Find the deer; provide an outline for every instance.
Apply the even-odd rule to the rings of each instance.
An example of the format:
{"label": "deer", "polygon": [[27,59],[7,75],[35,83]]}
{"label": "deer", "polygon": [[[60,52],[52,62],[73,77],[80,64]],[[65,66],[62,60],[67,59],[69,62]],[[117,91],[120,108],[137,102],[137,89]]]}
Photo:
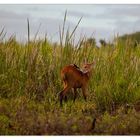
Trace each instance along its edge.
{"label": "deer", "polygon": [[68,65],[62,68],[61,73],[61,77],[63,84],[63,89],[60,93],[59,91],[60,105],[61,107],[62,105],[63,99],[66,99],[66,95],[68,94],[71,89],[73,89],[74,93],[74,103],[75,101],[78,93],[77,90],[78,88],[82,89],[82,93],[85,100],[86,102],[87,98],[87,89],[88,83],[91,77],[92,73],[93,66],[95,65],[95,61],[91,62],[93,63],[84,63],[82,67],[82,69],[80,69],[77,65],[73,64]]}

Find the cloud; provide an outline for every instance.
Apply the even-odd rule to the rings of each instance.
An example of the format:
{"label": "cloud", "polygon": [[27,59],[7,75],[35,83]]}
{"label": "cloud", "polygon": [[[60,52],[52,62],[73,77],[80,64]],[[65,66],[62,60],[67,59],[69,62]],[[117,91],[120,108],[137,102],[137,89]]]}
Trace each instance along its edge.
{"label": "cloud", "polygon": [[111,15],[124,17],[128,16],[131,17],[129,16],[136,17],[140,18],[140,14],[139,16],[140,10],[140,5],[123,5],[123,7],[121,6],[118,8],[113,8],[109,11],[113,14]]}
{"label": "cloud", "polygon": [[97,18],[112,19],[117,20],[123,19],[127,17],[140,18],[140,14],[139,16],[140,10],[140,5],[111,5],[106,7],[109,7],[105,9],[107,10],[104,11],[104,13],[99,14],[98,13]]}
{"label": "cloud", "polygon": [[9,20],[16,19],[20,20],[21,19],[25,19],[26,18],[27,20],[27,17],[31,16],[27,14],[18,14],[14,12],[8,11],[0,10],[0,19],[3,20]]}
{"label": "cloud", "polygon": [[82,17],[87,18],[91,18],[92,16],[92,15],[87,13],[76,11],[68,11],[68,16],[78,17],[78,18]]}
{"label": "cloud", "polygon": [[[79,18],[83,16],[83,18],[76,32],[76,38],[79,38],[81,34],[86,35],[90,37],[92,33],[96,33],[95,34],[96,39],[103,38],[107,39],[115,33],[128,33],[134,31],[140,30],[139,24],[140,22],[140,15],[139,17],[140,9],[140,5],[94,5],[89,7],[89,5],[84,5],[84,8],[80,5],[71,6],[63,5],[57,7],[57,5],[49,7],[49,5],[41,6],[43,5],[26,5],[23,6],[19,4],[17,10],[15,5],[14,4],[14,8],[8,8],[5,6],[7,8],[1,8],[0,13],[0,29],[5,26],[5,28],[7,32],[7,36],[9,36],[14,33],[15,34],[16,34],[18,39],[26,39],[27,37],[27,18],[29,18],[30,22],[31,37],[32,36],[34,36],[38,29],[40,22],[41,26],[39,31],[38,36],[43,37],[47,33],[49,38],[53,38],[55,40],[59,40],[59,27],[63,25],[64,9],[68,10],[68,15],[66,23],[66,28],[64,29],[70,28],[70,31],[72,31],[76,25],[79,19]],[[20,8],[22,9],[20,12]],[[75,8],[79,8],[78,10]]]}
{"label": "cloud", "polygon": [[115,25],[116,23],[116,27],[114,28],[115,32],[117,32],[122,35],[122,34],[131,33],[138,31],[140,31],[140,25],[139,27],[140,19],[136,20],[138,21],[132,22],[134,21],[129,21],[129,22],[125,20],[117,21],[116,21]]}
{"label": "cloud", "polygon": [[3,27],[5,28],[6,36],[8,39],[11,35],[15,34],[14,35],[16,34],[18,39],[19,39],[19,40],[23,38],[24,40],[24,35],[27,34],[27,17],[31,17],[29,15],[23,14],[18,14],[10,11],[8,12],[9,11],[0,10],[0,31]]}
{"label": "cloud", "polygon": [[[47,34],[48,34],[49,39],[58,40],[59,40],[59,25],[62,29],[63,22],[64,21],[58,18],[47,18],[49,17],[43,18],[36,18],[32,16],[24,14],[18,14],[14,12],[9,12],[2,10],[0,12],[0,31],[4,26],[7,33],[7,38],[14,34],[15,34],[18,40],[26,40],[27,38],[27,17],[29,18],[30,26],[30,32],[32,37],[34,37],[38,29],[40,24],[41,24],[38,35],[40,37],[44,37],[46,33]],[[67,21],[66,24],[65,31],[69,26],[70,31],[72,31],[76,25],[69,21]]]}

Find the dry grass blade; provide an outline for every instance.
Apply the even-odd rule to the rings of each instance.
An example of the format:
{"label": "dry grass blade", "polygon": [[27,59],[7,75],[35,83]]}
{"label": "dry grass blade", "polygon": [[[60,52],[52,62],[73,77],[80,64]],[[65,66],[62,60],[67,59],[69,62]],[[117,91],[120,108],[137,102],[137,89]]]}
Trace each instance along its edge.
{"label": "dry grass blade", "polygon": [[27,23],[28,35],[28,45],[30,41],[30,25],[28,17],[27,19]]}
{"label": "dry grass blade", "polygon": [[41,27],[41,23],[40,23],[36,33],[34,39],[34,43],[36,39],[38,34]]}
{"label": "dry grass blade", "polygon": [[63,42],[64,35],[65,29],[65,24],[66,22],[67,12],[66,10],[63,23],[62,34],[62,44]]}
{"label": "dry grass blade", "polygon": [[2,41],[4,39],[6,35],[6,31],[4,34],[4,31],[5,27],[3,27],[0,33],[0,37]]}
{"label": "dry grass blade", "polygon": [[82,19],[82,17],[81,17],[78,22],[77,24],[70,35],[69,40],[71,39],[76,30]]}

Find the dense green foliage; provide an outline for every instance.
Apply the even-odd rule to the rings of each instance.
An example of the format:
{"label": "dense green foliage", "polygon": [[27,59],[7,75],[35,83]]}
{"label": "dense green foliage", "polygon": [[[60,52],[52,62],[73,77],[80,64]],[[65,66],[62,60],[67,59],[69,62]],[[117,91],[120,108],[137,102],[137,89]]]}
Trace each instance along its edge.
{"label": "dense green foliage", "polygon": [[119,39],[125,41],[127,40],[128,41],[129,39],[130,43],[132,43],[134,47],[138,44],[140,43],[140,32],[134,32],[136,33],[127,34],[120,36]]}
{"label": "dense green foliage", "polygon": [[[25,44],[18,43],[15,38],[11,38],[7,41],[1,41],[0,46],[0,134],[3,135],[79,135],[77,134],[85,135],[118,134],[140,134],[140,58],[140,44],[133,48],[133,44],[128,41],[123,41],[119,40],[114,44],[116,45],[97,48],[93,45],[80,42],[76,44],[66,36],[65,43],[56,44],[50,43],[46,40],[30,41],[29,43]],[[92,73],[93,73],[89,84],[88,95],[88,99],[86,103],[83,98],[80,89],[79,91],[79,95],[75,103],[73,103],[72,94],[68,94],[68,102],[65,103],[61,109],[59,102],[58,94],[62,89],[62,83],[60,77],[60,71],[63,66],[74,63],[80,67],[85,58],[90,62],[95,59],[96,65]],[[94,124],[95,117],[96,119]]]}

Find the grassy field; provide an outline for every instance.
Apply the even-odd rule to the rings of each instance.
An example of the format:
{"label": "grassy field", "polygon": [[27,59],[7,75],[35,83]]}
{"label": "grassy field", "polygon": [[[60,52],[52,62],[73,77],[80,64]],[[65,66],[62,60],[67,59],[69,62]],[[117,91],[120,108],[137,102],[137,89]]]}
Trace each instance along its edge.
{"label": "grassy field", "polygon": [[[71,34],[67,31],[65,40],[64,37],[64,29],[60,30],[60,44],[55,44],[50,42],[46,39],[34,40],[30,41],[29,34],[30,34],[28,25],[28,43],[22,44],[17,42],[15,37],[12,37],[7,40],[1,39],[0,46],[0,135],[139,135],[140,133],[140,45],[134,46],[133,45],[132,41],[128,40],[124,41],[118,40],[112,45],[102,46],[99,48],[91,44],[85,42],[81,40],[76,44],[73,43],[74,34],[76,27]],[[93,71],[88,90],[88,98],[86,102],[84,100],[80,90],[75,103],[74,104],[72,94],[68,94],[68,101],[60,108],[59,99],[59,93],[62,89],[62,83],[60,77],[60,71],[62,67],[68,64],[74,64],[81,66],[85,58],[90,62],[95,59],[96,65]],[[4,35],[1,31],[0,38]]]}

